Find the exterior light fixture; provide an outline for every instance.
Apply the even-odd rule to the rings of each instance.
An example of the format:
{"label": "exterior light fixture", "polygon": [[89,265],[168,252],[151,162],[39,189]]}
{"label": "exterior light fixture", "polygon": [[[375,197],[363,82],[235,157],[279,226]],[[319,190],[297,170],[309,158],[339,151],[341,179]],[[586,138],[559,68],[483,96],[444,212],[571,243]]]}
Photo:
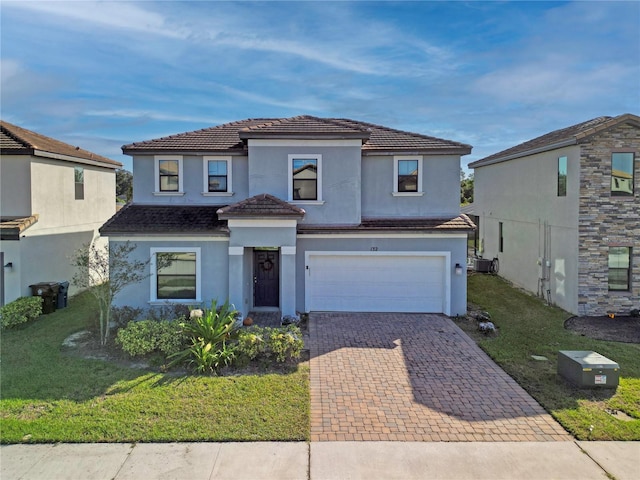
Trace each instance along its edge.
{"label": "exterior light fixture", "polygon": [[12,271],[13,267],[13,263],[11,262],[9,262],[4,265],[4,268],[10,270],[8,271]]}
{"label": "exterior light fixture", "polygon": [[462,266],[458,263],[456,263],[455,268],[455,274],[458,275],[462,275],[463,271],[463,270]]}

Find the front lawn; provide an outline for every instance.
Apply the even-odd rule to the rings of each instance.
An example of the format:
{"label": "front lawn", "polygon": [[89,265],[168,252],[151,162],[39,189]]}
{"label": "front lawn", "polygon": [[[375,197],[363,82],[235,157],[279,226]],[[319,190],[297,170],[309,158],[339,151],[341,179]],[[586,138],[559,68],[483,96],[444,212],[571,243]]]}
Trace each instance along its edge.
{"label": "front lawn", "polygon": [[[546,306],[543,301],[514,288],[499,277],[478,274],[469,276],[468,289],[468,300],[489,312],[498,329],[498,335],[486,336],[478,332],[473,321],[458,320],[458,325],[468,332],[492,358],[562,424],[564,428],[580,440],[640,440],[640,345],[627,343],[594,340],[564,329],[564,321],[572,315],[558,308]],[[558,350],[593,350],[620,364],[620,383],[616,391],[609,389],[577,389],[556,374]],[[531,355],[544,356],[548,361],[534,360]]]}
{"label": "front lawn", "polygon": [[35,322],[17,330],[4,330],[1,337],[0,416],[1,423],[0,438],[1,443],[34,442],[235,441],[297,441],[309,439],[309,403],[308,366],[304,365],[287,374],[278,373],[213,377],[160,374],[121,366],[101,360],[88,359],[70,355],[63,350],[62,342],[72,333],[94,327],[96,312],[90,295],[82,294],[70,299],[69,307],[41,317]]}

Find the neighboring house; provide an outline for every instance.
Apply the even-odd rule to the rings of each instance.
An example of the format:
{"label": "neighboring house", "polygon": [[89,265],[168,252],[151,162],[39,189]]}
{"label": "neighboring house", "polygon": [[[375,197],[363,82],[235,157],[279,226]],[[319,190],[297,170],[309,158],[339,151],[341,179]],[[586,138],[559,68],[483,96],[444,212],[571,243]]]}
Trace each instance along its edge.
{"label": "neighboring house", "polygon": [[640,118],[629,113],[615,117],[601,117],[547,134],[470,164],[475,169],[474,212],[479,217],[480,243],[484,258],[499,258],[500,274],[517,285],[546,298],[550,302],[572,313],[582,315],[601,315],[609,313],[625,313],[640,306]]}
{"label": "neighboring house", "polygon": [[[450,315],[466,313],[466,237],[474,226],[459,208],[460,157],[472,149],[468,145],[352,120],[303,117],[243,120],[205,129],[123,146],[123,152],[133,156],[134,199],[100,229],[112,245],[130,240],[138,246],[134,256],[142,260],[151,258],[151,280],[124,290],[115,303],[140,307],[176,302],[193,303],[229,300],[244,314],[256,309],[274,309],[285,315],[311,311],[441,312]],[[170,267],[156,269],[157,258],[171,259]]]}
{"label": "neighboring house", "polygon": [[121,167],[120,163],[0,120],[0,263],[2,267],[0,274],[0,304],[7,303],[21,296],[31,296],[29,285],[42,282],[57,282],[70,281],[74,271],[70,264],[70,258],[76,249],[98,237],[98,228],[115,213],[115,170]]}

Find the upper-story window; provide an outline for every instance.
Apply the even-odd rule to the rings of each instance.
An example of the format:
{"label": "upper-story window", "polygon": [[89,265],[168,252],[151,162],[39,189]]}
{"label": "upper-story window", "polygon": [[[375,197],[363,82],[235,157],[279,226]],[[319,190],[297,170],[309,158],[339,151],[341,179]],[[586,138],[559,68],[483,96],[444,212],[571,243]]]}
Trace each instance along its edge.
{"label": "upper-story window", "polygon": [[634,153],[628,152],[622,153],[612,153],[612,159],[611,182],[611,196],[633,196],[634,192]]}
{"label": "upper-story window", "polygon": [[208,195],[212,196],[221,195],[232,195],[232,162],[231,157],[209,156],[205,156],[203,160],[204,178],[203,195]]}
{"label": "upper-story window", "polygon": [[422,182],[422,156],[394,156],[394,188],[393,195],[400,196],[422,195],[423,191]]}
{"label": "upper-story window", "polygon": [[322,202],[322,177],[321,172],[322,156],[314,154],[301,154],[299,155],[289,155],[289,201],[302,202],[308,201],[313,202]]}
{"label": "upper-story window", "polygon": [[74,169],[74,175],[75,197],[76,200],[84,199],[84,168],[77,166]]}
{"label": "upper-story window", "polygon": [[182,156],[155,156],[155,190],[154,194],[159,195],[183,195],[183,160]]}
{"label": "upper-story window", "polygon": [[631,247],[620,246],[616,247],[610,247],[608,257],[608,286],[610,291],[630,291],[630,285]]}
{"label": "upper-story window", "polygon": [[566,196],[567,192],[567,156],[562,156],[558,158],[557,183],[557,196]]}

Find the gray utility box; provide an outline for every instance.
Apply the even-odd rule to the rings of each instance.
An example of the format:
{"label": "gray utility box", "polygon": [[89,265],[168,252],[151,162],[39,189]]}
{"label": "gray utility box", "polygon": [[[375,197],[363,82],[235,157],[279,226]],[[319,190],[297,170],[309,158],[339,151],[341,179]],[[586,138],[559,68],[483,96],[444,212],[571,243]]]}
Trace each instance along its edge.
{"label": "gray utility box", "polygon": [[558,360],[557,373],[572,383],[580,387],[593,388],[616,388],[619,383],[619,365],[611,360],[593,351],[559,351]]}

